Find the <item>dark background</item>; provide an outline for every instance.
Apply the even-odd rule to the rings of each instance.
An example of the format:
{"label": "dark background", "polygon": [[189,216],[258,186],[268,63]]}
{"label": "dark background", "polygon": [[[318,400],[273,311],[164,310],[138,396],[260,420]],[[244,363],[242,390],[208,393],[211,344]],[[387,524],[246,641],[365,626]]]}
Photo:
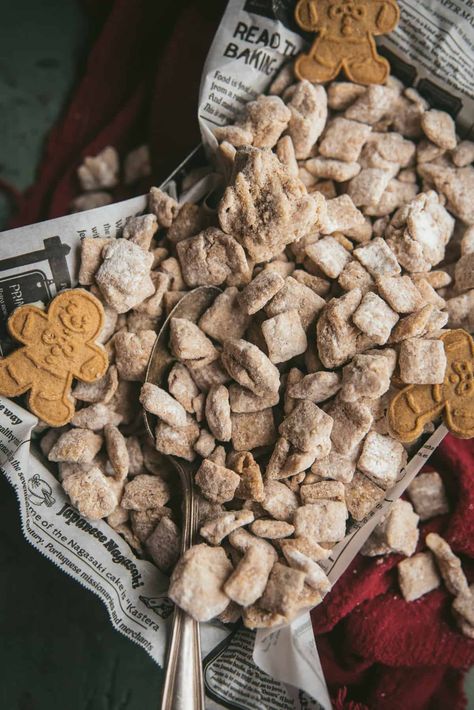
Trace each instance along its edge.
{"label": "dark background", "polygon": [[[163,674],[144,651],[113,630],[104,607],[95,596],[81,587],[25,542],[20,528],[18,508],[14,493],[4,478],[0,479],[0,710],[145,710],[158,708]],[[94,34],[77,0],[0,0],[0,177],[21,191],[33,182],[46,134],[60,114],[81,70]],[[8,203],[0,190],[0,229],[5,228],[9,212]],[[468,691],[474,708],[474,675],[471,671]]]}

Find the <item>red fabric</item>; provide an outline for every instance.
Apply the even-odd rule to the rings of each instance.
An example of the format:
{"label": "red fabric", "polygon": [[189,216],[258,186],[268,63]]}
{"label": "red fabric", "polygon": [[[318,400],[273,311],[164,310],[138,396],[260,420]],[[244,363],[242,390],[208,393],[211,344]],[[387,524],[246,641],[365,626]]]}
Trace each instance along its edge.
{"label": "red fabric", "polygon": [[[109,144],[117,147],[122,154],[145,141],[151,146],[155,183],[165,177],[199,141],[196,116],[197,96],[202,65],[225,2],[216,0],[199,3],[180,0],[87,0],[86,5],[97,37],[76,90],[60,121],[50,133],[36,184],[23,196],[14,195],[20,207],[12,226],[27,224],[66,213],[72,198],[80,192],[75,171],[84,156],[94,154]],[[438,710],[443,707],[458,710],[467,707],[463,691],[463,671],[474,662],[474,644],[457,631],[450,614],[450,597],[443,588],[411,603],[405,603],[398,592],[396,566],[401,557],[391,556],[384,560],[357,558],[322,605],[312,615],[320,655],[336,710]],[[473,574],[474,540],[474,444],[448,437],[430,462],[443,475],[454,511],[424,525],[423,531],[440,530],[462,557],[465,569]],[[128,196],[119,191],[117,198]]]}
{"label": "red fabric", "polygon": [[[443,586],[411,603],[404,602],[398,589],[396,565],[403,558],[393,555],[386,558],[374,559],[358,556],[322,604],[312,612],[313,626],[323,667],[336,710],[435,710],[448,707],[452,710],[467,708],[463,688],[463,674],[474,662],[474,641],[467,638],[458,631],[450,612],[452,598]],[[442,476],[450,498],[452,512],[421,525],[419,550],[424,549],[424,536],[434,529],[445,537],[462,560],[464,569],[470,581],[474,581],[474,440],[462,441],[449,435],[431,458],[428,468],[435,468]]]}

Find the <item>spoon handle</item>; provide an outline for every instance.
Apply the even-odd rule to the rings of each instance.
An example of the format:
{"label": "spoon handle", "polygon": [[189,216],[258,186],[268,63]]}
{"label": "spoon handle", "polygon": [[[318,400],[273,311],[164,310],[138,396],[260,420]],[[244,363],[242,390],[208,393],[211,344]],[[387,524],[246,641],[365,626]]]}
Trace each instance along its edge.
{"label": "spoon handle", "polygon": [[[162,701],[161,710],[204,710],[205,706],[201,654],[199,624],[180,608],[176,606],[173,617],[169,650]],[[197,526],[197,518],[191,471],[173,459],[172,460],[180,475],[183,496],[181,555],[191,546]]]}

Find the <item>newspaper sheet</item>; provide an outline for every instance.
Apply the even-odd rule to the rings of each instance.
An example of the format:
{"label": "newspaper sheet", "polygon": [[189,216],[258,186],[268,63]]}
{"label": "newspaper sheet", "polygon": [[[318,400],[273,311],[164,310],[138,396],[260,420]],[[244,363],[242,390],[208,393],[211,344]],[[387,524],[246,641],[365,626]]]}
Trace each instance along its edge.
{"label": "newspaper sheet", "polygon": [[[24,535],[36,548],[102,599],[116,628],[145,649],[160,666],[165,660],[168,619],[173,608],[166,596],[167,580],[152,564],[136,558],[124,540],[103,522],[90,524],[68,502],[59,483],[38,454],[32,436],[36,418],[11,401],[0,398],[0,462],[2,470],[17,491]],[[309,614],[304,614],[290,626],[270,633],[253,633],[240,627],[232,632],[218,624],[202,626],[203,650],[208,707],[300,709],[331,707],[313,636]],[[209,149],[215,145],[212,128],[230,122],[246,102],[266,89],[282,65],[307,46],[308,36],[301,36],[293,18],[295,0],[229,0],[203,71],[199,105],[199,117],[204,145]],[[451,112],[467,132],[473,122],[473,17],[472,0],[401,0],[401,21],[395,33],[380,40],[381,49],[391,60],[394,73],[420,91],[432,103]],[[6,331],[6,317],[18,304],[48,302],[59,290],[76,285],[80,240],[85,236],[118,236],[126,218],[140,213],[146,208],[145,196],[117,204],[0,234],[0,347],[5,354],[11,346]],[[367,519],[354,526],[333,552],[325,567],[333,584],[350,563],[391,502],[399,496],[444,436],[447,430],[440,426],[406,467],[399,482]],[[176,192],[176,183],[170,182],[167,189]]]}

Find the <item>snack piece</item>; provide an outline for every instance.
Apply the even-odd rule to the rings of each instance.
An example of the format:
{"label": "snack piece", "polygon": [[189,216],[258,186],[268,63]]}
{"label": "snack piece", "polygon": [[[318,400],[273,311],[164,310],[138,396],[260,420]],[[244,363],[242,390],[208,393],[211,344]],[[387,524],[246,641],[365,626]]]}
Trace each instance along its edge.
{"label": "snack piece", "polygon": [[125,239],[116,239],[104,247],[102,254],[103,261],[95,275],[95,280],[107,304],[119,313],[124,313],[140,303],[155,292],[155,288],[150,276],[150,270],[153,259],[152,253],[145,251],[135,244]]}
{"label": "snack piece", "polygon": [[155,332],[150,330],[142,330],[137,333],[121,332],[116,335],[114,341],[116,356],[116,364],[119,375],[123,380],[132,381],[144,381],[146,369],[157,337]]}
{"label": "snack piece", "polygon": [[340,454],[350,454],[358,446],[369,430],[373,421],[373,415],[370,409],[363,402],[345,402],[336,398],[328,409],[328,414],[333,418],[333,426],[331,434],[331,438],[334,448]]}
{"label": "snack piece", "polygon": [[235,497],[245,500],[251,500],[259,502],[263,501],[265,497],[264,485],[259,464],[256,462],[251,452],[235,452],[229,456],[228,464],[240,477],[240,481],[235,493]]}
{"label": "snack piece", "polygon": [[95,156],[86,156],[77,171],[78,177],[82,188],[87,191],[105,189],[114,187],[118,184],[119,164],[119,157],[116,149],[112,146],[108,146]]}
{"label": "snack piece", "polygon": [[443,342],[439,340],[428,340],[420,338],[416,339],[411,338],[403,341],[400,348],[399,360],[400,376],[403,381],[410,384],[442,384],[444,380],[447,367],[447,360],[444,347]]}
{"label": "snack piece", "polygon": [[440,572],[446,587],[450,593],[456,596],[469,594],[469,586],[461,566],[461,561],[453,552],[450,546],[441,536],[436,533],[429,533],[426,537],[425,542],[434,555],[437,566]]}
{"label": "snack piece", "polygon": [[345,182],[355,177],[360,171],[360,166],[357,162],[348,163],[332,159],[316,157],[306,160],[305,167],[314,177],[332,180],[336,182]]}
{"label": "snack piece", "polygon": [[171,576],[168,597],[197,621],[201,622],[208,621],[224,611],[228,605],[230,600],[223,590],[223,586],[232,572],[232,566],[222,548],[210,547],[204,543],[192,547],[184,553],[175,567]]}
{"label": "snack piece", "polygon": [[410,557],[415,552],[419,537],[418,523],[419,519],[409,502],[399,499],[392,504],[388,512],[377,526],[361,550],[362,554],[368,556],[374,556],[382,554],[397,553]]}
{"label": "snack piece", "polygon": [[268,554],[266,548],[255,546],[250,546],[245,552],[242,558],[234,571],[225,583],[224,588],[225,593],[233,600],[244,607],[249,606],[255,602],[262,596],[268,581],[274,562],[273,556]]}
{"label": "snack piece", "polygon": [[367,433],[357,465],[361,472],[365,473],[372,481],[385,490],[393,486],[397,480],[399,474],[405,460],[405,451],[403,445],[389,436],[384,436],[374,431]]}
{"label": "snack piece", "polygon": [[328,236],[321,239],[306,249],[307,256],[330,278],[336,278],[340,275],[344,268],[351,258],[350,253],[332,237]]}
{"label": "snack piece", "polygon": [[199,438],[200,432],[199,426],[195,420],[188,414],[185,426],[181,426],[177,428],[170,426],[163,421],[159,421],[155,430],[155,439],[156,449],[164,454],[177,456],[188,461],[193,461],[195,458],[195,453],[194,446]]}
{"label": "snack piece", "polygon": [[130,463],[128,450],[125,438],[116,426],[107,424],[104,428],[105,445],[109,461],[115,473],[116,480],[122,481],[128,476]]}
{"label": "snack piece", "polygon": [[295,534],[297,537],[304,536],[318,542],[336,542],[344,538],[346,531],[346,522],[348,515],[348,510],[344,502],[328,500],[317,500],[316,502],[299,507],[295,512],[294,517]]}
{"label": "snack piece", "polygon": [[220,286],[231,273],[245,273],[248,267],[245,253],[240,244],[233,237],[214,227],[210,227],[200,233],[187,239],[180,240],[176,248],[184,280],[189,288],[205,285]]}
{"label": "snack piece", "polygon": [[244,339],[225,341],[221,357],[223,365],[233,379],[241,385],[249,389],[257,396],[264,396],[279,391],[279,371],[269,359],[259,348]]}
{"label": "snack piece", "polygon": [[141,474],[136,476],[126,484],[123,496],[121,501],[121,505],[124,509],[139,511],[165,506],[171,495],[170,489],[168,484],[158,476],[147,474]]}
{"label": "snack piece", "polygon": [[285,281],[277,272],[264,270],[253,279],[242,291],[239,295],[239,301],[244,310],[250,315],[252,315],[262,309],[285,284]]}
{"label": "snack piece", "polygon": [[199,390],[186,366],[181,363],[175,363],[172,368],[168,376],[168,380],[167,384],[169,392],[184,408],[189,413],[193,413],[194,409],[192,403],[194,398],[199,394]]}
{"label": "snack piece", "polygon": [[302,485],[300,488],[300,495],[303,505],[304,505],[316,502],[320,500],[334,500],[344,502],[345,496],[345,489],[343,483],[336,481],[325,481],[316,483]]}
{"label": "snack piece", "polygon": [[307,399],[316,404],[325,401],[337,393],[341,386],[341,376],[335,372],[321,371],[304,376],[297,382],[288,386],[288,394],[295,399]]}
{"label": "snack piece", "polygon": [[421,295],[415,284],[409,276],[380,276],[377,280],[377,287],[382,297],[386,300],[393,310],[399,313],[404,314],[419,310],[425,304],[423,304]]}
{"label": "snack piece", "polygon": [[432,109],[423,113],[421,117],[421,125],[425,134],[430,141],[441,148],[447,150],[451,150],[455,148],[457,143],[455,129],[455,123],[449,114],[443,111]]}
{"label": "snack piece", "polygon": [[274,417],[272,407],[261,411],[238,414],[234,412],[231,416],[232,426],[232,445],[236,451],[246,451],[261,447],[268,446],[274,443],[276,436],[274,421]]}
{"label": "snack piece", "polygon": [[356,471],[352,479],[346,486],[346,502],[347,508],[351,516],[357,521],[362,521],[375,507],[380,502],[384,499],[385,492],[371,481],[368,477]]}
{"label": "snack piece", "polygon": [[178,560],[180,552],[180,531],[174,522],[168,516],[163,516],[151,534],[146,541],[146,547],[154,562],[160,570],[167,572],[175,565]]}
{"label": "snack piece", "polygon": [[231,439],[232,431],[231,411],[229,401],[229,393],[226,387],[222,385],[215,385],[210,388],[206,399],[205,412],[206,419],[209,427],[214,436],[220,441],[228,441]]}
{"label": "snack piece", "polygon": [[362,264],[373,277],[397,275],[401,272],[400,266],[394,253],[383,239],[376,237],[365,246],[361,246],[354,250],[353,254]]}
{"label": "snack piece", "polygon": [[327,99],[326,92],[323,86],[313,84],[307,81],[302,81],[290,87],[291,95],[288,105],[291,115],[288,127],[288,132],[292,140],[297,158],[302,159],[308,157],[313,146],[321,134],[327,119]]}
{"label": "snack piece", "polygon": [[94,431],[100,431],[108,424],[119,425],[122,421],[122,416],[110,407],[101,403],[97,403],[88,407],[84,407],[76,412],[70,423],[74,426],[85,429],[90,429]]}
{"label": "snack piece", "polygon": [[351,322],[351,318],[361,301],[362,295],[360,289],[355,288],[343,296],[331,299],[325,306],[317,324],[317,348],[321,361],[326,368],[331,369],[341,366],[357,353],[357,339],[360,332]]}
{"label": "snack piece", "polygon": [[422,552],[402,561],[398,565],[398,574],[400,589],[405,600],[409,602],[417,599],[435,589],[440,585],[440,579],[434,561],[432,554],[428,552]]}
{"label": "snack piece", "polygon": [[344,401],[355,402],[364,397],[372,399],[377,399],[387,392],[390,386],[390,379],[393,369],[388,358],[379,355],[375,354],[364,354],[356,355],[350,363],[343,368],[342,385],[340,392],[340,399]]}
{"label": "snack piece", "polygon": [[317,214],[316,202],[309,196],[300,180],[289,175],[286,169],[272,153],[250,148],[237,151],[231,183],[227,188],[219,206],[219,221],[224,232],[233,235],[246,250],[253,261],[266,261],[281,252],[285,245],[301,237],[315,221]]}
{"label": "snack piece", "polygon": [[266,316],[273,317],[290,310],[297,310],[302,325],[305,331],[314,320],[316,316],[325,304],[324,300],[311,289],[290,276],[285,279],[284,285],[265,307]]}
{"label": "snack piece", "polygon": [[453,614],[459,627],[463,634],[470,638],[474,638],[474,601],[473,584],[469,588],[469,593],[457,596],[452,605]]}
{"label": "snack piece", "polygon": [[[331,11],[331,7],[319,1],[314,8],[304,0],[299,0],[295,12],[296,20],[303,30],[320,33],[307,54],[301,54],[295,62],[295,73],[301,79],[307,79],[312,82],[325,82],[334,79],[342,69],[351,81],[361,84],[384,84],[391,69],[387,60],[378,54],[373,35],[384,34],[394,30],[399,18],[399,9],[394,0],[388,0],[383,7],[383,15],[378,14],[375,7],[367,6],[367,11],[350,15]],[[382,89],[386,87],[369,87]],[[380,103],[381,96],[377,94]]]}
{"label": "snack piece", "polygon": [[339,454],[336,451],[332,450],[326,457],[316,460],[311,467],[311,472],[325,479],[333,479],[345,483],[349,483],[353,478],[356,466],[354,461]]}
{"label": "snack piece", "polygon": [[272,569],[264,592],[260,601],[260,605],[266,610],[284,615],[291,614],[303,589],[305,577],[304,573],[277,562]]}
{"label": "snack piece", "polygon": [[269,358],[272,363],[277,363],[284,362],[292,358],[305,352],[307,348],[307,340],[305,332],[302,326],[300,318],[296,310],[289,310],[265,321],[262,324],[262,331],[268,350]]}
{"label": "snack piece", "polygon": [[332,418],[309,400],[304,400],[299,402],[293,410],[284,420],[279,428],[279,433],[288,440],[292,444],[301,451],[314,453],[314,458],[321,458],[325,456],[329,453],[331,446],[330,440],[333,423]]}
{"label": "snack piece", "polygon": [[99,379],[93,382],[81,382],[77,383],[72,393],[73,397],[78,400],[91,403],[99,403],[108,404],[113,397],[118,387],[118,377],[117,368],[112,364],[103,376]]}
{"label": "snack piece", "polygon": [[215,340],[222,342],[231,339],[237,339],[242,338],[250,322],[250,318],[240,306],[241,301],[239,292],[236,287],[230,287],[216,297],[214,302],[206,311],[200,319],[198,324],[200,329],[209,336]]}
{"label": "snack piece", "polygon": [[182,405],[163,389],[149,382],[147,382],[142,385],[140,393],[140,401],[145,410],[157,416],[172,427],[176,427],[185,426],[187,421],[186,415],[186,411]]}
{"label": "snack piece", "polygon": [[240,477],[233,471],[227,468],[218,465],[205,458],[196,474],[195,481],[204,496],[212,502],[223,503],[232,500],[236,489],[240,481]]}
{"label": "snack piece", "polygon": [[232,511],[218,512],[213,515],[207,515],[203,526],[200,529],[200,535],[207,541],[214,545],[220,544],[224,538],[245,525],[251,523],[254,519],[254,514],[250,511],[244,509],[239,511]]}
{"label": "snack piece", "polygon": [[254,521],[250,526],[250,531],[258,537],[270,539],[279,539],[287,537],[294,533],[294,526],[284,521],[279,521],[268,519],[261,519]]}
{"label": "snack piece", "polygon": [[7,397],[16,397],[28,391],[28,407],[38,417],[52,426],[60,426],[70,421],[74,415],[74,403],[71,396],[71,388],[73,377],[87,383],[97,382],[105,373],[109,364],[103,348],[94,342],[99,334],[104,322],[104,311],[100,301],[91,294],[81,289],[63,291],[50,303],[47,313],[34,306],[26,305],[18,307],[8,318],[8,329],[11,336],[23,346],[0,360],[0,393]]}
{"label": "snack piece", "polygon": [[418,474],[408,487],[407,492],[415,510],[422,521],[444,514],[449,512],[449,506],[443,482],[440,475],[435,471],[431,472]]}
{"label": "snack piece", "polygon": [[150,212],[156,215],[160,227],[169,228],[179,212],[180,206],[173,198],[159,188],[155,187],[150,188],[148,204]]}
{"label": "snack piece", "polygon": [[351,121],[342,117],[338,117],[329,122],[322,140],[319,145],[319,150],[320,154],[326,157],[341,160],[348,162],[353,162],[358,160],[363,146],[367,140],[372,130],[370,126],[356,121]]}
{"label": "snack piece", "polygon": [[51,449],[48,455],[48,460],[56,462],[64,462],[86,464],[92,463],[95,457],[101,448],[103,441],[103,437],[89,430],[80,428],[76,428],[67,431],[62,434]]}
{"label": "snack piece", "polygon": [[117,492],[111,484],[109,479],[102,473],[98,467],[93,466],[85,470],[68,476],[64,479],[62,484],[64,490],[80,513],[91,520],[98,520],[107,517],[115,510],[118,505],[118,497]]}
{"label": "snack piece", "polygon": [[276,520],[288,522],[292,520],[294,514],[298,507],[298,500],[295,494],[286,486],[278,481],[267,480],[264,485],[265,497],[261,504],[265,511],[271,515]]}
{"label": "snack piece", "polygon": [[151,241],[158,228],[157,220],[155,216],[150,214],[128,218],[125,224],[122,235],[124,239],[127,239],[141,247],[144,251],[148,251],[151,245]]}

